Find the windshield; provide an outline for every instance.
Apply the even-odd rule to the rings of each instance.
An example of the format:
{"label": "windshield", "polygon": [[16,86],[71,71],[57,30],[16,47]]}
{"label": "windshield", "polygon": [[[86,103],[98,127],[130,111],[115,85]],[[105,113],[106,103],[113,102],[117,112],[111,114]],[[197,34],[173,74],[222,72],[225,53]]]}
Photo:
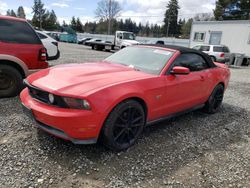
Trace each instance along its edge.
{"label": "windshield", "polygon": [[123,39],[128,40],[135,40],[135,35],[132,33],[123,33]]}
{"label": "windshield", "polygon": [[127,47],[122,50],[121,50],[105,59],[104,61],[106,61],[115,64],[120,64],[134,68],[137,70],[142,71],[147,73],[159,75],[162,70],[165,66],[166,64],[173,54],[173,52],[161,49],[150,48],[146,47]]}

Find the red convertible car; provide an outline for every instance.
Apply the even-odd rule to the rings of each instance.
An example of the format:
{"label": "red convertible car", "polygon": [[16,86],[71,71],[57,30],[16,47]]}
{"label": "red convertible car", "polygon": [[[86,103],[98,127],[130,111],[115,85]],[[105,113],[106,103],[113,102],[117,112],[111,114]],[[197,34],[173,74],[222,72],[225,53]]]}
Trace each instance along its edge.
{"label": "red convertible car", "polygon": [[49,68],[36,73],[28,77],[25,81],[27,87],[22,92],[20,96],[26,113],[34,119],[37,127],[57,137],[71,141],[76,144],[91,144],[96,143],[99,138],[104,145],[114,150],[124,150],[134,144],[142,132],[145,125],[151,124],[165,119],[181,113],[200,108],[204,108],[208,113],[215,113],[222,103],[224,92],[228,85],[230,75],[230,71],[226,65],[222,64],[213,63],[209,56],[201,52],[188,48],[172,46],[146,45],[138,45],[123,49],[100,62],[90,63],[61,65]]}

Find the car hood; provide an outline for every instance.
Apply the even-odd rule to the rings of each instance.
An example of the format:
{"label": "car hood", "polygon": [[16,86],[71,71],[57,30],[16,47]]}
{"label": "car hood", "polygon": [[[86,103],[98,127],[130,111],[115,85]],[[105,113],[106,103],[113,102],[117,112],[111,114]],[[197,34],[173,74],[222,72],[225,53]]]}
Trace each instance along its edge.
{"label": "car hood", "polygon": [[91,92],[114,85],[130,81],[152,77],[153,75],[148,74],[143,72],[137,71],[131,68],[121,65],[104,62],[98,62],[96,63],[72,64],[55,66],[38,72],[29,76],[27,79],[29,84],[41,89],[55,94],[69,96],[80,96],[85,94]]}

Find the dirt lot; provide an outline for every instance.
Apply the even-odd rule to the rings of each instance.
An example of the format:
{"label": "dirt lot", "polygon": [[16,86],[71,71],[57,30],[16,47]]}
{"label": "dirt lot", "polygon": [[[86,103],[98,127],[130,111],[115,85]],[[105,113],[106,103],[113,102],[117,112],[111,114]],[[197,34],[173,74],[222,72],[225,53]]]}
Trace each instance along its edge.
{"label": "dirt lot", "polygon": [[[208,115],[198,111],[158,124],[149,128],[135,146],[125,152],[117,153],[111,152],[100,145],[78,146],[55,138],[37,130],[32,126],[33,122],[28,119],[22,112],[19,98],[0,99],[0,187],[84,187],[88,188],[115,187],[202,187],[250,187],[250,68],[246,69],[232,69],[232,76],[229,88],[226,93],[223,106],[219,113],[212,115]],[[82,46],[71,44],[60,44],[62,57],[52,64],[75,63],[93,60],[102,59],[111,54],[106,52],[96,52]]]}

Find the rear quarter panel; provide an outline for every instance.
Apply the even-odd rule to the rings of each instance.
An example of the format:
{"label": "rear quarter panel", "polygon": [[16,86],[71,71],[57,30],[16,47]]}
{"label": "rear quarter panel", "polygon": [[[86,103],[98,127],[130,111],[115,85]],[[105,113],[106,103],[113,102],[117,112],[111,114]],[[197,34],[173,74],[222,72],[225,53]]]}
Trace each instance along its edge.
{"label": "rear quarter panel", "polygon": [[223,83],[223,84],[225,88],[225,90],[226,90],[228,86],[231,73],[230,72],[229,67],[228,69],[227,65],[222,64],[218,63],[216,63],[217,67],[213,68],[210,69],[210,71],[211,77],[210,77],[212,81],[211,80],[211,85],[209,89],[210,93],[211,94],[215,86],[221,83]]}
{"label": "rear quarter panel", "polygon": [[42,44],[23,44],[5,43],[1,42],[0,45],[0,50],[1,54],[11,55],[16,57],[24,62],[28,68],[29,69],[35,69],[40,68],[39,65],[39,59],[38,61],[39,54],[39,50],[44,47],[43,46]]}

